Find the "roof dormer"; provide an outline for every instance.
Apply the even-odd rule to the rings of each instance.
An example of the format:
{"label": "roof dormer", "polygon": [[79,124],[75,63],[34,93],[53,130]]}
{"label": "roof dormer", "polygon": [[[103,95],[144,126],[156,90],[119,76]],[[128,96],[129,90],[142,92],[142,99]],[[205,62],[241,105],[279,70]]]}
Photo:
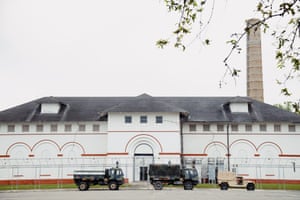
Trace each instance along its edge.
{"label": "roof dormer", "polygon": [[61,106],[61,104],[59,103],[41,103],[41,114],[58,114],[60,110]]}
{"label": "roof dormer", "polygon": [[249,113],[249,104],[252,102],[248,99],[239,97],[236,97],[232,99],[228,102],[229,104],[230,112],[233,113]]}
{"label": "roof dormer", "polygon": [[230,105],[230,111],[233,113],[248,113],[249,111],[249,107],[247,102],[242,102],[244,103],[232,103],[228,104]]}

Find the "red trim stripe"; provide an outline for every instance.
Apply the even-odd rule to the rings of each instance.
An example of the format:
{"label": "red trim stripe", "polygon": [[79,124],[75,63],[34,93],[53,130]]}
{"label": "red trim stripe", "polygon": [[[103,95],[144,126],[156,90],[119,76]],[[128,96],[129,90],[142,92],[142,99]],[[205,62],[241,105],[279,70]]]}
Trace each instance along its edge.
{"label": "red trim stripe", "polygon": [[279,154],[279,157],[300,157],[300,154]]}

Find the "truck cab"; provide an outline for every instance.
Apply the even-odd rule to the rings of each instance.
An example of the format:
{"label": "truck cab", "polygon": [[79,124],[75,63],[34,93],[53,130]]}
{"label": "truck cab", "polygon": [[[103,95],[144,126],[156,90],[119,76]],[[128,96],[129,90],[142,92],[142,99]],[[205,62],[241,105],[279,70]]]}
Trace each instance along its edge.
{"label": "truck cab", "polygon": [[181,176],[183,181],[184,189],[187,190],[192,190],[193,188],[193,186],[197,185],[199,183],[199,179],[198,172],[195,168],[183,168],[182,170],[182,174]]}

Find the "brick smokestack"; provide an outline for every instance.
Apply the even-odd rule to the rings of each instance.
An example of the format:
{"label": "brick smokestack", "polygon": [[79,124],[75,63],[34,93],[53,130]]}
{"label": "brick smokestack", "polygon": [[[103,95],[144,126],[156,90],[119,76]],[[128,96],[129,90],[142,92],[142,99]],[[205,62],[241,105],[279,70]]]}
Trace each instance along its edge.
{"label": "brick smokestack", "polygon": [[[261,42],[261,33],[260,28],[259,26],[255,26],[251,28],[250,28],[247,35],[247,96],[262,102],[264,101],[263,81],[262,64]],[[246,21],[248,27],[260,21],[257,19],[250,19]]]}

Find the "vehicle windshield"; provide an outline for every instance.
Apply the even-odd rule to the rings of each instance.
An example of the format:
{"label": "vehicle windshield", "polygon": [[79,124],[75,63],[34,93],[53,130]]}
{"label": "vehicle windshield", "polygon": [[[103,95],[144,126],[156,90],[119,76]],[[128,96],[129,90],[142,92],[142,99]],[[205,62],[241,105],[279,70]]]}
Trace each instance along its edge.
{"label": "vehicle windshield", "polygon": [[121,169],[117,169],[116,172],[117,177],[118,176],[122,176],[123,175],[123,171]]}
{"label": "vehicle windshield", "polygon": [[196,169],[186,169],[185,172],[185,176],[189,176],[194,177],[198,175],[198,173]]}

